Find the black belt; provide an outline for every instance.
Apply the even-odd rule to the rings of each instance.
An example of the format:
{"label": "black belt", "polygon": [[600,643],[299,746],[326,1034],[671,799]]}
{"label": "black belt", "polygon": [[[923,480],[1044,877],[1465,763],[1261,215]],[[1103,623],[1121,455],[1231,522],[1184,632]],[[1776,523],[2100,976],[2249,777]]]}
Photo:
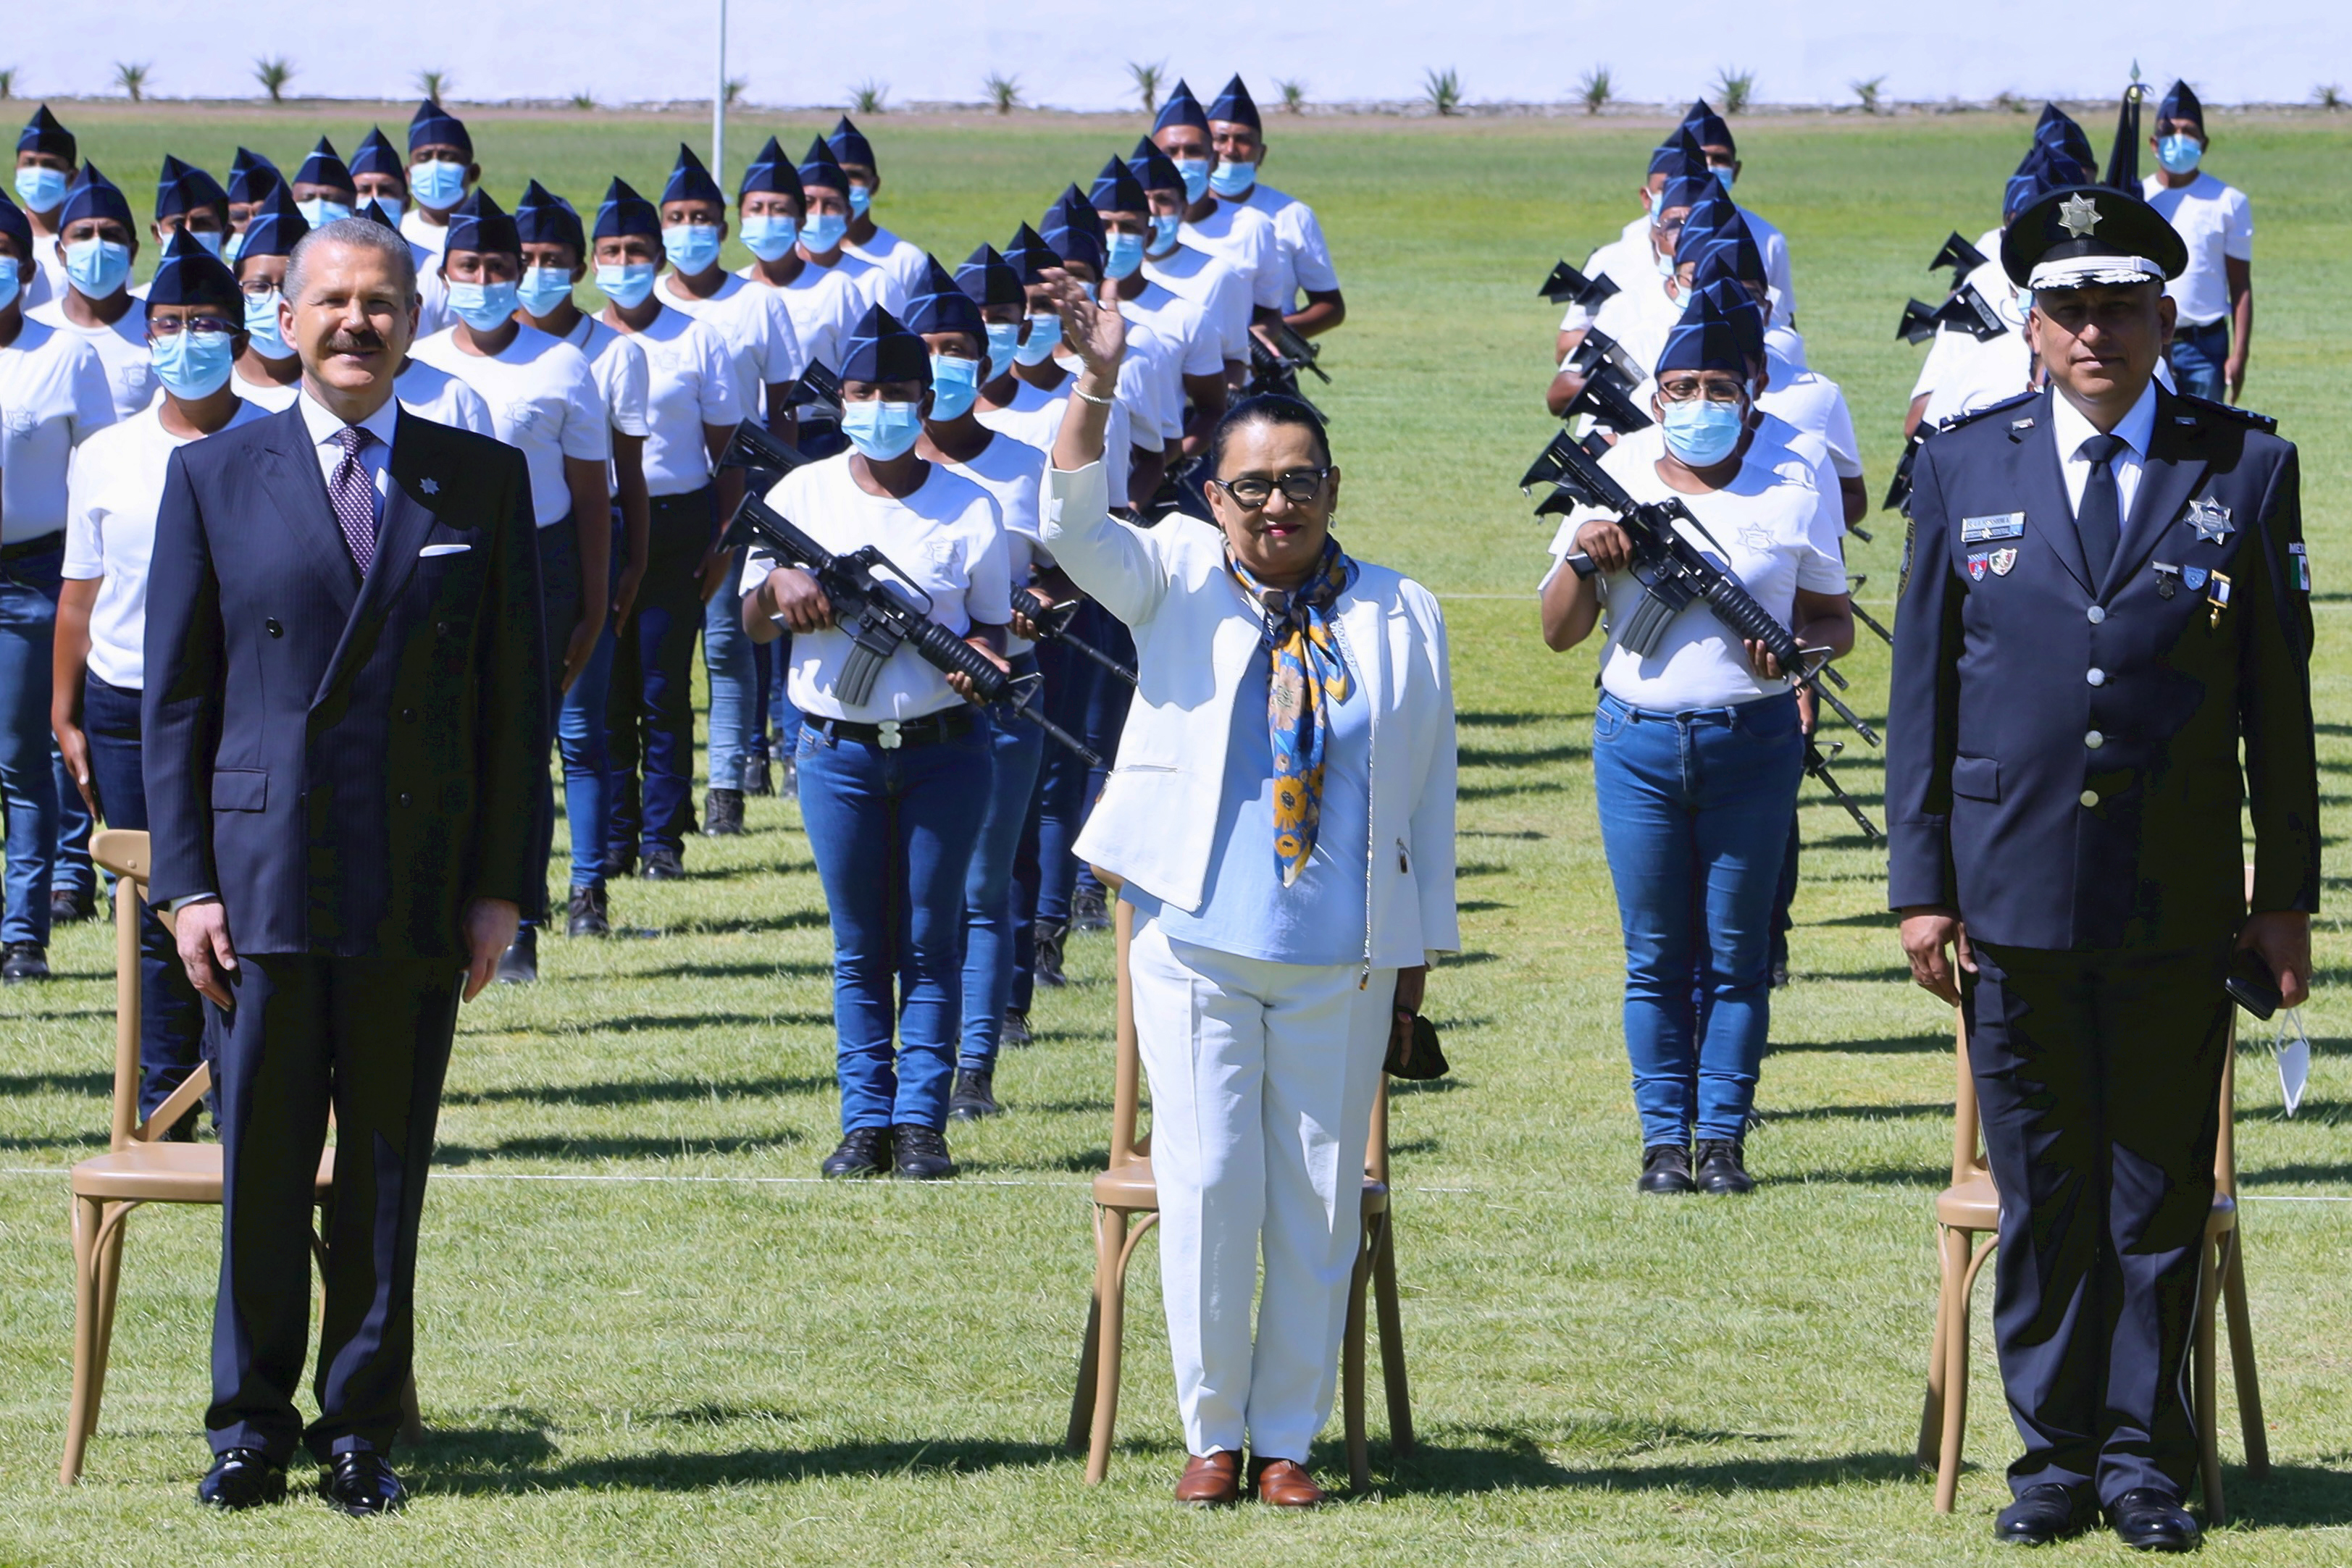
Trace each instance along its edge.
{"label": "black belt", "polygon": [[60,529],[36,538],[0,547],[0,562],[6,562],[32,556],[62,549],[65,542],[65,530]]}
{"label": "black belt", "polygon": [[956,737],[969,732],[976,722],[976,711],[968,705],[910,720],[867,724],[812,716],[803,717],[804,727],[834,739],[857,741],[887,750],[920,747]]}

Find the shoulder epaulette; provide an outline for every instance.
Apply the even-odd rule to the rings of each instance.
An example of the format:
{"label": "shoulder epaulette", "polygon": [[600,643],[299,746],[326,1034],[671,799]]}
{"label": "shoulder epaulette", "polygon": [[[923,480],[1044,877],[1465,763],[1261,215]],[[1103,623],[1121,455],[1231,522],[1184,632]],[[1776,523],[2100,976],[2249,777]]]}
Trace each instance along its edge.
{"label": "shoulder epaulette", "polygon": [[2268,434],[2276,433],[2278,422],[2274,417],[2242,407],[2191,394],[2175,394],[2176,401],[2203,413],[2225,418]]}
{"label": "shoulder epaulette", "polygon": [[1948,417],[1935,426],[1936,433],[1944,434],[1979,422],[1989,416],[2013,409],[2039,399],[2042,395],[2040,392],[2029,391],[2008,399]]}

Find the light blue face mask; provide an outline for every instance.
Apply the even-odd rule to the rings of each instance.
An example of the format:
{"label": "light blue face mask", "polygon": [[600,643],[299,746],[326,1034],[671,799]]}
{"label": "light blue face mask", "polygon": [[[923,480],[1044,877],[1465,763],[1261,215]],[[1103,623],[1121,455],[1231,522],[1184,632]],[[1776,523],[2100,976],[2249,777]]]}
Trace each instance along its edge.
{"label": "light blue face mask", "polygon": [[811,255],[826,255],[838,248],[845,235],[848,220],[839,214],[824,213],[810,214],[801,225],[800,242]]}
{"label": "light blue face mask", "polygon": [[[406,178],[410,193],[419,205],[445,212],[460,204],[464,198],[467,164],[435,158],[411,165]],[[398,210],[387,204],[387,214],[397,223],[399,216]]]}
{"label": "light blue face mask", "polygon": [[1059,350],[1063,326],[1057,314],[1028,317],[1026,335],[1015,353],[1016,362],[1026,367],[1042,363]]}
{"label": "light blue face mask", "polygon": [[220,253],[222,259],[233,267],[241,253],[245,237],[243,232],[232,230],[225,238]]}
{"label": "light blue face mask", "polygon": [[244,318],[250,346],[265,358],[278,360],[292,357],[293,351],[283,341],[279,328],[278,307],[282,296],[279,290],[273,289],[261,296],[247,295],[245,298]]}
{"label": "light blue face mask", "polygon": [[526,268],[516,290],[518,300],[528,314],[535,318],[546,317],[570,298],[572,285],[569,270],[545,267],[530,267]]}
{"label": "light blue face mask", "polygon": [[2178,174],[2191,172],[2197,169],[2201,160],[2203,146],[2196,137],[2180,132],[2160,138],[2158,143],[2158,157],[2161,165],[2168,172]]}
{"label": "light blue face mask", "polygon": [[379,194],[366,199],[380,207],[387,219],[395,228],[402,223],[406,205],[403,200],[394,196]]}
{"label": "light blue face mask", "polygon": [[487,334],[497,331],[509,321],[519,303],[519,286],[512,281],[488,282],[450,281],[447,286],[447,301],[450,310],[476,332]]}
{"label": "light blue face mask", "polygon": [[594,269],[596,286],[607,298],[623,309],[633,308],[643,303],[652,291],[656,277],[656,266],[646,261],[620,264],[599,264]]}
{"label": "light blue face mask", "polygon": [[982,365],[974,360],[934,354],[930,361],[933,375],[933,404],[929,419],[941,423],[958,419],[971,408],[978,395],[982,376]]}
{"label": "light blue face mask", "polygon": [[150,348],[152,363],[157,379],[171,394],[183,400],[199,400],[214,394],[228,382],[234,361],[232,334],[221,332],[199,332],[185,329],[152,340]]}
{"label": "light blue face mask", "polygon": [[1141,235],[1114,232],[1106,236],[1106,251],[1105,270],[1107,277],[1112,279],[1123,279],[1135,274],[1140,267],[1144,256],[1144,241]]}
{"label": "light blue face mask", "polygon": [[1014,361],[1023,329],[1022,322],[989,322],[984,324],[987,340],[987,354],[992,374],[1001,373]]}
{"label": "light blue face mask", "polygon": [[1676,270],[1675,257],[1671,253],[1657,253],[1654,251],[1654,263],[1656,270],[1661,277],[1670,279],[1675,277]]}
{"label": "light blue face mask", "polygon": [[1211,162],[1205,158],[1171,159],[1182,179],[1188,204],[1198,203],[1207,192],[1211,177]]}
{"label": "light blue face mask", "polygon": [[681,276],[698,276],[716,263],[720,246],[719,231],[714,225],[687,224],[663,228],[662,236],[670,261]]}
{"label": "light blue face mask", "polygon": [[210,231],[183,230],[201,247],[216,258],[223,257],[225,235],[219,232]]}
{"label": "light blue face mask", "polygon": [[779,260],[792,250],[799,236],[800,226],[797,220],[782,214],[763,214],[745,216],[741,220],[740,237],[754,256],[765,263]]}
{"label": "light blue face mask", "polygon": [[131,267],[131,253],[129,246],[110,240],[86,239],[65,246],[66,267],[71,286],[87,298],[106,299],[124,286]]}
{"label": "light blue face mask", "polygon": [[1163,256],[1172,251],[1178,242],[1181,218],[1181,214],[1170,214],[1165,216],[1154,216],[1151,221],[1151,237],[1147,253],[1152,256]]}
{"label": "light blue face mask", "polygon": [[919,402],[886,402],[879,399],[845,402],[840,427],[859,453],[871,461],[887,461],[902,455],[913,446],[921,430],[922,420]]}
{"label": "light blue face mask", "polygon": [[1709,164],[1709,171],[1716,178],[1726,193],[1729,193],[1734,186],[1737,170],[1733,164]]}
{"label": "light blue face mask", "polygon": [[1209,187],[1221,197],[1229,200],[1238,200],[1247,195],[1255,183],[1255,164],[1252,162],[1236,162],[1220,160],[1209,178]]}
{"label": "light blue face mask", "polygon": [[48,213],[61,205],[69,188],[68,177],[64,172],[42,166],[28,166],[17,170],[15,178],[15,187],[25,207],[33,212]]}
{"label": "light blue face mask", "polygon": [[1666,447],[1687,466],[1704,469],[1724,460],[1736,447],[1745,428],[1744,411],[1738,403],[1721,403],[1700,397],[1685,403],[1664,403],[1662,429]]}
{"label": "light blue face mask", "polygon": [[299,201],[296,204],[309,226],[315,229],[330,223],[352,216],[354,210],[348,204],[322,198],[312,198]]}
{"label": "light blue face mask", "polygon": [[[4,309],[16,300],[20,287],[19,264],[16,257],[0,256],[0,309]],[[993,342],[993,329],[992,327],[992,345]]]}
{"label": "light blue face mask", "polygon": [[873,193],[870,186],[853,183],[846,195],[852,218],[864,218],[870,209]]}

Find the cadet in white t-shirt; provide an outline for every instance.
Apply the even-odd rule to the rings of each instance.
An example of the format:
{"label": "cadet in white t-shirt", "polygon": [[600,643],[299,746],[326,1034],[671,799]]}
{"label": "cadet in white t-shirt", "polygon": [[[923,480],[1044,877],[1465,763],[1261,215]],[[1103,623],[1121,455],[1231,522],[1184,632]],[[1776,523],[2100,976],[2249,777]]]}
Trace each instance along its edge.
{"label": "cadet in white t-shirt", "polygon": [[2201,102],[2185,82],[2177,80],[2159,104],[2150,141],[2159,168],[2144,180],[2144,196],[2178,231],[2189,248],[2188,269],[2166,286],[2179,308],[2168,357],[2181,392],[2217,401],[2237,402],[2243,387],[2252,321],[2253,303],[2251,278],[2253,226],[2248,197],[2199,166],[2209,144]]}
{"label": "cadet in white t-shirt", "polygon": [[1223,203],[1258,211],[1271,221],[1276,241],[1274,256],[1259,275],[1255,303],[1274,309],[1293,329],[1307,338],[1333,329],[1344,321],[1346,308],[1328,246],[1314,211],[1306,203],[1264,184],[1256,176],[1267,152],[1260,112],[1237,73],[1208,110],[1208,124],[1217,162],[1210,179],[1210,189]]}
{"label": "cadet in white t-shirt", "polygon": [[878,163],[870,142],[845,114],[826,140],[827,148],[846,179],[849,221],[843,247],[846,254],[881,270],[877,298],[892,313],[903,316],[912,297],[924,287],[928,255],[922,248],[878,225],[869,211],[881,184]]}
{"label": "cadet in white t-shirt", "polygon": [[[405,186],[411,201],[405,211],[389,214],[406,238],[436,261],[445,246],[450,215],[479,181],[480,170],[467,126],[429,98],[420,102],[408,126]],[[419,336],[447,324],[435,266],[420,260],[422,304]]]}
{"label": "cadet in white t-shirt", "polygon": [[299,395],[300,361],[294,346],[283,340],[278,311],[290,250],[310,230],[287,189],[281,184],[270,187],[250,209],[234,265],[244,303],[245,347],[237,361],[234,385],[238,396],[273,413],[292,406]]}
{"label": "cadet in white t-shirt", "polygon": [[118,418],[138,412],[152,400],[155,384],[143,324],[127,286],[139,246],[130,208],[121,192],[93,164],[86,165],[58,214],[68,287],[31,313],[32,319],[79,338],[92,347],[106,368],[113,405]]}
{"label": "cadet in white t-shirt", "polygon": [[61,226],[60,215],[67,195],[80,172],[77,138],[42,103],[26,123],[16,144],[14,193],[30,225],[30,251],[19,292],[27,311],[44,304],[66,287],[64,262],[55,243]]}
{"label": "cadet in white t-shirt", "polygon": [[[1681,129],[1697,144],[1708,169],[1727,193],[1732,193],[1744,167],[1727,120],[1702,99],[1693,102]],[[1784,325],[1793,322],[1796,308],[1792,277],[1786,241],[1778,228],[1744,205],[1737,209],[1751,232],[1765,263],[1771,300],[1769,321]]]}
{"label": "cadet in white t-shirt", "polygon": [[723,341],[736,368],[738,399],[749,417],[763,414],[770,428],[782,434],[790,429],[784,412],[792,383],[805,366],[789,312],[775,291],[755,287],[719,266],[719,253],[727,233],[724,197],[697,155],[683,144],[660,203],[664,246],[673,269],[657,289],[666,304],[709,324]]}
{"label": "cadet in white t-shirt", "polygon": [[1202,455],[1226,406],[1225,368],[1221,333],[1200,307],[1146,277],[1142,268],[1152,222],[1149,195],[1127,163],[1113,158],[1097,177],[1088,196],[1105,233],[1104,300],[1117,299],[1123,317],[1135,329],[1129,340],[1131,349],[1142,336],[1157,340],[1162,346],[1161,395],[1176,428],[1162,433],[1179,440],[1181,455]]}
{"label": "cadet in white t-shirt", "polygon": [[1182,242],[1223,259],[1246,280],[1251,293],[1254,320],[1275,316],[1278,243],[1271,219],[1247,205],[1221,203],[1210,188],[1213,146],[1207,117],[1185,83],[1180,80],[1159,112],[1151,135],[1152,141],[1171,161],[1183,183],[1187,204],[1179,233]]}
{"label": "cadet in white t-shirt", "polygon": [[796,171],[772,135],[747,168],[739,193],[740,236],[755,259],[736,276],[779,291],[791,319],[803,361],[837,369],[848,335],[868,303],[848,273],[811,260],[801,243],[808,197]]}
{"label": "cadet in white t-shirt", "polygon": [[[66,770],[84,805],[109,827],[144,832],[149,825],[142,763],[142,702],[148,564],[170,456],[187,443],[266,415],[234,392],[232,369],[242,328],[242,295],[226,267],[206,249],[183,238],[166,248],[142,313],[152,340],[161,392],[152,406],[92,435],[75,451],[68,484],[68,514],[57,622],[50,719]],[[152,911],[142,908],[140,925],[141,1064],[140,1113],[151,1114],[199,1061],[204,1017],[169,933]]]}
{"label": "cadet in white t-shirt", "polygon": [[1146,136],[1127,165],[1142,188],[1150,206],[1150,227],[1141,268],[1144,277],[1199,307],[1213,331],[1223,361],[1223,371],[1229,391],[1237,390],[1248,380],[1253,307],[1248,281],[1224,260],[1182,242],[1181,232],[1185,203],[1183,179],[1173,162]]}
{"label": "cadet in white t-shirt", "polygon": [[[1021,285],[1027,311],[1009,364],[998,366],[992,338],[992,379],[983,386],[974,416],[984,425],[1049,452],[1069,406],[1066,385],[1073,372],[1061,361],[1077,361],[1063,343],[1063,324],[1044,275],[1064,262],[1025,222],[1000,262],[1007,274]],[[1116,503],[1134,505],[1141,487],[1132,477],[1139,452],[1126,402],[1122,395],[1109,412],[1104,458],[1110,495]],[[981,277],[969,263],[960,280],[970,293]],[[1157,487],[1157,476],[1139,499],[1148,502]],[[1122,367],[1122,394],[1129,373]]]}
{"label": "cadet in white t-shirt", "polygon": [[[1664,182],[1654,198],[1644,249],[1650,259],[1647,277],[1638,277],[1600,306],[1583,332],[1562,333],[1562,342],[1573,338],[1570,350],[1580,345],[1587,332],[1598,332],[1615,341],[1636,364],[1652,363],[1682,313],[1683,306],[1671,289],[1680,234],[1692,208],[1720,190],[1710,174],[1676,175]],[[1587,377],[1562,361],[1547,392],[1547,404],[1552,414],[1561,415],[1582,390]]]}
{"label": "cadet in white t-shirt", "polygon": [[374,215],[408,239],[418,275],[419,311],[416,337],[421,339],[443,329],[449,323],[440,257],[447,229],[419,215],[408,184],[408,165],[380,130],[373,127],[347,163],[356,215]]}
{"label": "cadet in white t-shirt", "polygon": [[872,261],[848,251],[847,239],[852,214],[851,203],[852,181],[835,161],[824,138],[814,138],[795,172],[803,192],[805,214],[798,236],[798,254],[813,266],[835,273],[855,288],[860,316],[866,307],[878,302],[888,308],[897,283]]}

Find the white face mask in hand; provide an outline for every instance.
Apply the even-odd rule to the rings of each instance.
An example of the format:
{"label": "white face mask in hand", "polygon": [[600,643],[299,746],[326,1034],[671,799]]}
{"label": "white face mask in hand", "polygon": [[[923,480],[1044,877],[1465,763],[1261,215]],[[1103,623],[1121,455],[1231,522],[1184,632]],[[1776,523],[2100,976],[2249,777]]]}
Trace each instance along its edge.
{"label": "white face mask in hand", "polygon": [[2300,1009],[2284,1009],[2278,1017],[2273,1044],[2278,1064],[2285,1113],[2291,1118],[2295,1114],[2308,1082],[2310,1065],[2310,1042],[2300,1018]]}

